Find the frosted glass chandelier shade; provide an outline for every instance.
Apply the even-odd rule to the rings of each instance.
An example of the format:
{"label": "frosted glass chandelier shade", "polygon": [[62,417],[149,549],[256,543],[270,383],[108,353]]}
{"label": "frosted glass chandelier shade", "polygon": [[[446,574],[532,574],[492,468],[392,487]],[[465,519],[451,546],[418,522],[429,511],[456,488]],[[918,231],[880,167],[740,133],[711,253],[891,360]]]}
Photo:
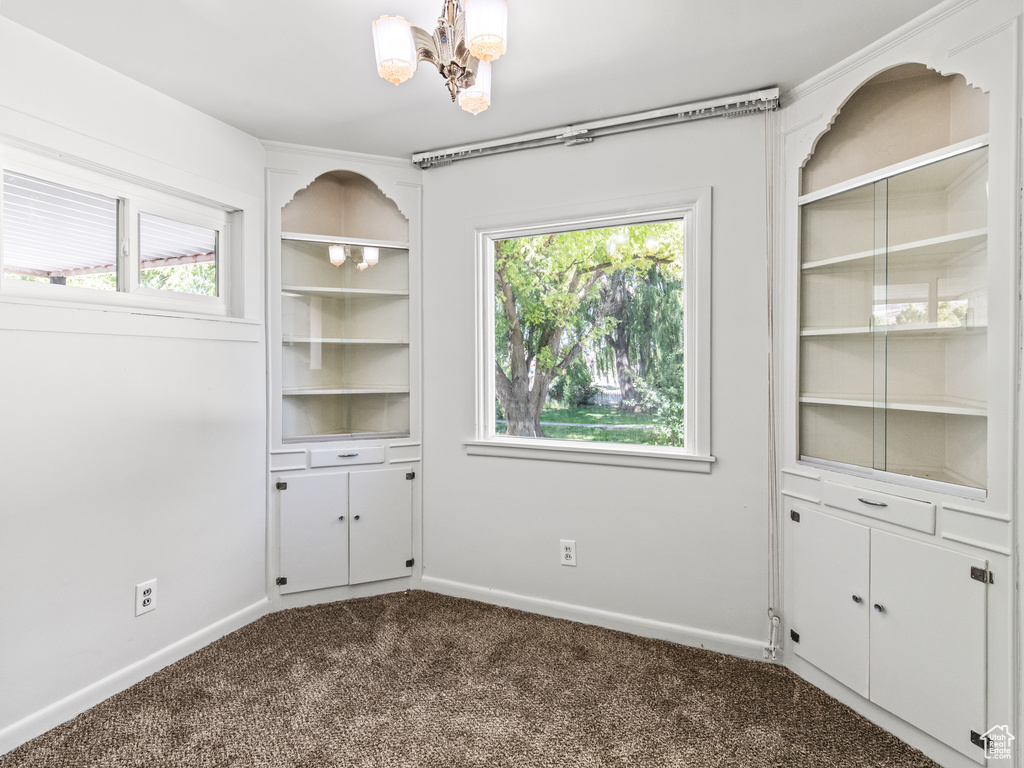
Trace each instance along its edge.
{"label": "frosted glass chandelier shade", "polygon": [[363,247],[363,263],[368,266],[372,266],[377,264],[379,260],[379,248],[375,247],[368,247]]}
{"label": "frosted glass chandelier shade", "polygon": [[466,40],[471,54],[481,61],[489,63],[499,58],[506,51],[507,39],[507,0],[464,0],[466,33]]}
{"label": "frosted glass chandelier shade", "polygon": [[342,245],[330,245],[328,249],[329,253],[329,258],[332,265],[339,266],[345,263],[346,258],[345,247]]}
{"label": "frosted glass chandelier shade", "polygon": [[474,84],[459,94],[459,104],[465,110],[475,115],[485,110],[490,105],[491,81],[491,66],[488,62],[481,60],[478,65]]}
{"label": "frosted glass chandelier shade", "polygon": [[411,77],[415,72],[418,60],[411,24],[401,16],[391,16],[385,15],[372,22],[373,35],[378,74],[386,80],[398,85]]}

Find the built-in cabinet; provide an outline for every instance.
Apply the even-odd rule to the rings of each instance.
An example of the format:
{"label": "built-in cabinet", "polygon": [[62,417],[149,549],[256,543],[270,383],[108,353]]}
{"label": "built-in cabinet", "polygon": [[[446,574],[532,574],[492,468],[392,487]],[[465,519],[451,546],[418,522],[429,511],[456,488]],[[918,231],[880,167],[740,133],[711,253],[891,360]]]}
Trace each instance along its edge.
{"label": "built-in cabinet", "polygon": [[1017,99],[1016,38],[1008,27],[990,26],[980,8],[966,6],[928,28],[928,36],[906,39],[793,93],[782,117],[783,260],[776,274],[783,285],[777,305],[781,441],[779,526],[786,654],[792,668],[950,768],[986,762],[985,732],[1014,722],[1013,647],[1015,368],[1018,323],[1015,159],[1020,136],[1011,106]]}
{"label": "built-in cabinet", "polygon": [[280,493],[280,574],[278,578],[281,594],[405,577],[412,573],[412,482],[415,471],[402,469],[372,470],[294,474],[281,474],[275,486]]}
{"label": "built-in cabinet", "polygon": [[790,510],[793,592],[790,635],[795,653],[869,700],[980,762],[983,754],[972,739],[986,732],[987,591],[990,574],[987,560],[907,538],[798,506]]}
{"label": "built-in cabinet", "polygon": [[271,542],[270,576],[279,595],[327,590],[321,600],[346,596],[338,588],[411,577],[416,563],[420,447],[419,436],[419,171],[375,164],[339,153],[295,152],[290,147],[271,147],[268,262]]}
{"label": "built-in cabinet", "polygon": [[799,448],[801,459],[872,470],[983,490],[987,487],[988,284],[987,259],[988,168],[987,136],[979,136],[804,195],[799,199],[801,227]]}

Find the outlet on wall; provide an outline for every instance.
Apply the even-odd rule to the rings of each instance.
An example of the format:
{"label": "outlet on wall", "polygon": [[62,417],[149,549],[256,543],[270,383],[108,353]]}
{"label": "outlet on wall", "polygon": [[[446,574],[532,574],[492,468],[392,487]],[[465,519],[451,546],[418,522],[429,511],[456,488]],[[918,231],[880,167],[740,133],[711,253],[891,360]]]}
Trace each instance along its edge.
{"label": "outlet on wall", "polygon": [[576,544],[575,540],[560,540],[560,559],[561,565],[574,567],[577,565],[576,558]]}
{"label": "outlet on wall", "polygon": [[156,600],[157,580],[153,579],[136,585],[135,600],[135,615],[138,616],[153,610],[156,608],[155,598]]}

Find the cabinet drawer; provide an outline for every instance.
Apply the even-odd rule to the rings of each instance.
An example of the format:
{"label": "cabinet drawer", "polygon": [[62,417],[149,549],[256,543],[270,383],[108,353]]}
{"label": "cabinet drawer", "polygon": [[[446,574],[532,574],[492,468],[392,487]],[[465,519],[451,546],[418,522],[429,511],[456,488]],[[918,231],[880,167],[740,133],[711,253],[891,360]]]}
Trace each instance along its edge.
{"label": "cabinet drawer", "polygon": [[310,468],[334,466],[359,465],[366,464],[380,464],[385,462],[385,446],[375,445],[377,446],[360,446],[310,450]]}
{"label": "cabinet drawer", "polygon": [[826,481],[823,488],[822,501],[827,506],[863,515],[930,534],[935,533],[936,506],[931,503]]}

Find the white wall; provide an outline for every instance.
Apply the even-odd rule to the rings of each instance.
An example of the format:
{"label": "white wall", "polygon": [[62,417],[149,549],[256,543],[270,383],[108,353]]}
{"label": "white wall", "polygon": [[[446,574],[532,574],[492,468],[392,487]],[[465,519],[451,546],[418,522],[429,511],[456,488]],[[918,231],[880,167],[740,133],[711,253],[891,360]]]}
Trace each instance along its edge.
{"label": "white wall", "polygon": [[[764,118],[754,117],[717,119],[598,139],[591,145],[537,149],[456,163],[424,173],[424,587],[758,656],[767,639],[768,481]],[[619,198],[627,211],[639,196],[708,186],[713,188],[711,452],[717,458],[710,475],[465,455],[463,440],[474,438],[475,348],[473,221],[510,214],[549,219],[551,209]],[[559,566],[559,538],[577,540],[578,568]]]}
{"label": "white wall", "polygon": [[[230,321],[196,320],[130,311],[30,305],[0,299],[0,747],[1,753],[261,612],[265,603],[265,348],[262,315],[262,201],[264,151],[256,140],[91,62],[6,20],[0,18],[0,144],[40,147],[244,210],[244,319]],[[134,584],[157,577],[159,608],[143,617],[134,617]]]}

